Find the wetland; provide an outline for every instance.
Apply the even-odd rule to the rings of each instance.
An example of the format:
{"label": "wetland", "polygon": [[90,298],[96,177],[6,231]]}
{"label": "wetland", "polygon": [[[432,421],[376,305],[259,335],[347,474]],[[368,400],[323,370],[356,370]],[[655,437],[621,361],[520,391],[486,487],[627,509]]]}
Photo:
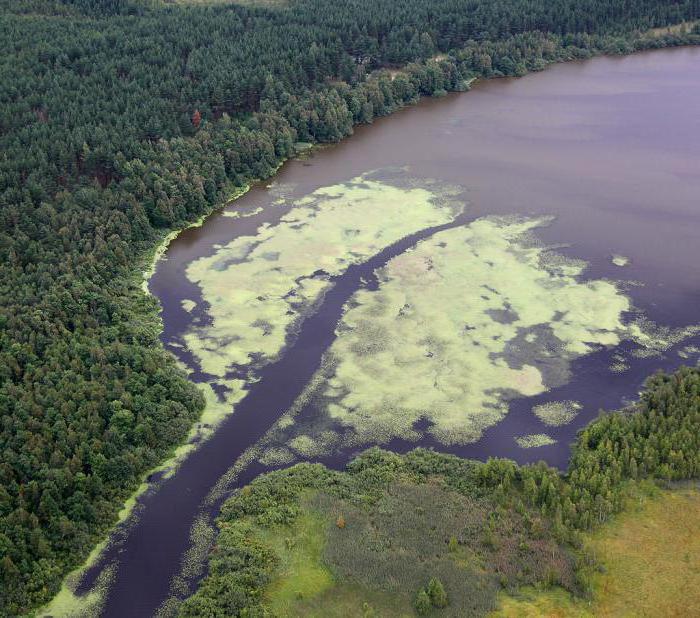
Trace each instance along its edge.
{"label": "wetland", "polygon": [[178,467],[155,475],[130,519],[82,581],[77,592],[84,593],[110,568],[103,616],[148,616],[171,611],[167,599],[185,596],[200,573],[216,508],[231,491],[263,471],[307,459],[341,467],[357,452],[376,443],[401,452],[421,445],[471,458],[507,457],[522,463],[541,460],[564,469],[575,434],[603,409],[618,409],[634,399],[648,374],[699,362],[700,249],[698,200],[700,186],[700,50],[683,48],[555,66],[537,75],[478,83],[471,93],[427,101],[357,131],[351,139],[286,163],[270,184],[261,184],[171,242],[148,285],[162,305],[163,342],[207,394],[208,406]]}

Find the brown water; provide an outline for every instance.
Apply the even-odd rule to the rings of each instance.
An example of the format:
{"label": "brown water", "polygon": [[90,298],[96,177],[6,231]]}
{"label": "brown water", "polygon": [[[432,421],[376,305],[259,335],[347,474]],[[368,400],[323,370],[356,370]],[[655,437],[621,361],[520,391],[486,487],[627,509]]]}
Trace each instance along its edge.
{"label": "brown water", "polygon": [[[370,170],[407,166],[412,174],[466,187],[467,219],[493,214],[555,215],[553,224],[537,232],[546,242],[570,244],[567,254],[590,262],[586,277],[635,280],[644,284],[628,290],[635,306],[651,319],[668,327],[699,323],[700,274],[700,49],[685,48],[555,66],[538,75],[480,83],[472,92],[424,102],[359,130],[344,143],[318,151],[308,160],[287,162],[275,179],[292,197],[305,195],[320,187],[346,181]],[[331,342],[344,303],[374,269],[435,230],[428,230],[399,242],[335,279],[335,285],[315,314],[309,317],[280,360],[260,370],[261,379],[215,435],[187,460],[172,479],[156,484],[140,501],[140,514],[82,582],[85,591],[108,562],[117,567],[103,613],[110,616],[151,616],[166,597],[188,543],[190,527],[197,513],[214,514],[216,505],[202,507],[208,492],[242,452],[261,438],[301,391],[320,363],[321,356]],[[516,400],[504,421],[488,430],[479,443],[448,449],[461,455],[484,458],[492,454],[527,461],[543,458],[563,468],[576,430],[595,416],[599,408],[616,408],[637,394],[645,376],[657,369],[671,370],[683,362],[676,347],[657,358],[637,359],[626,373],[614,374],[608,370],[614,350],[604,350],[574,361],[572,381],[545,396]],[[193,380],[202,379],[190,354],[173,345],[196,316],[182,310],[181,299],[199,297],[199,290],[183,276],[188,264],[236,236],[253,233],[263,221],[276,221],[281,209],[268,207],[277,196],[261,185],[236,202],[234,208],[264,207],[260,214],[243,220],[214,215],[200,228],[188,230],[173,242],[150,284],[163,306],[164,344],[193,368]],[[566,399],[581,401],[584,408],[572,425],[548,431],[558,439],[557,444],[535,449],[518,449],[512,436],[543,431],[541,424],[530,412],[533,403]],[[628,256],[632,262],[622,270],[609,261],[612,254]],[[352,453],[335,453],[327,462],[340,466]],[[264,467],[254,464],[238,480],[246,482]],[[396,441],[392,446],[401,450],[417,446]],[[313,424],[312,409],[301,420]]]}

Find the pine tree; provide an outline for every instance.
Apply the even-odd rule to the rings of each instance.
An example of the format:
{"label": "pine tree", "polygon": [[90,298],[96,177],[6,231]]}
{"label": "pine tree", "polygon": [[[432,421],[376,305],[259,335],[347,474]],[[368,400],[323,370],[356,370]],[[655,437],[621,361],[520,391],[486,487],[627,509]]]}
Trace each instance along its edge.
{"label": "pine tree", "polygon": [[428,595],[433,606],[437,608],[442,608],[447,607],[448,603],[447,595],[443,585],[440,580],[436,578],[432,578],[429,583],[427,590]]}
{"label": "pine tree", "polygon": [[418,593],[415,601],[414,606],[418,615],[423,616],[428,614],[431,610],[432,606],[430,598],[425,590],[421,589]]}

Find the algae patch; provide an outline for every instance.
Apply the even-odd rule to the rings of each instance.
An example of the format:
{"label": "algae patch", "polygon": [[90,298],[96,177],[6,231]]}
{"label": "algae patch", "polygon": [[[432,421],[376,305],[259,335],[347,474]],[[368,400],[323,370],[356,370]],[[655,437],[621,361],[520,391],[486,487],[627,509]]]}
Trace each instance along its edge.
{"label": "algae patch", "polygon": [[688,345],[678,351],[678,356],[684,359],[690,359],[695,356],[700,356],[700,347],[695,345]]}
{"label": "algae patch", "polygon": [[[597,350],[614,348],[624,340],[635,342],[634,356],[656,355],[696,332],[698,328],[672,329],[659,326],[641,316],[625,321],[633,309],[631,301],[614,281],[582,279],[587,263],[561,255],[539,243],[533,233],[550,219],[486,217],[465,225],[438,232],[378,270],[376,287],[359,290],[351,299],[337,328],[337,338],[326,354],[312,393],[304,393],[304,407],[311,405],[317,417],[286,445],[302,456],[316,455],[325,444],[330,444],[329,430],[337,432],[334,442],[349,445],[387,442],[393,439],[417,440],[427,433],[443,444],[477,442],[485,429],[499,422],[507,414],[511,398],[538,395],[570,381],[572,361]],[[571,422],[580,408],[578,402],[564,401],[538,406],[533,411],[542,422],[553,427]]]}
{"label": "algae patch", "polygon": [[522,448],[537,448],[557,443],[553,438],[546,434],[531,434],[529,435],[520,436],[515,438],[516,443]]}
{"label": "algae patch", "polygon": [[582,407],[580,403],[576,401],[567,400],[565,401],[556,401],[538,405],[533,407],[533,413],[546,425],[556,427],[566,425],[572,422]]}
{"label": "algae patch", "polygon": [[58,593],[50,603],[36,612],[37,618],[73,618],[77,616],[84,618],[96,618],[101,614],[106,598],[106,594],[114,575],[115,566],[111,565],[103,570],[92,589],[84,595],[78,596],[74,591],[78,584],[80,571],[67,576]]}
{"label": "algae patch", "polygon": [[[245,395],[249,386],[258,379],[256,370],[277,358],[292,339],[301,320],[316,308],[333,284],[332,278],[343,273],[350,266],[361,263],[403,237],[433,226],[449,223],[461,212],[463,205],[452,198],[459,190],[438,185],[429,180],[415,180],[402,173],[369,173],[345,183],[321,188],[303,198],[292,201],[285,197],[288,187],[278,185],[269,190],[278,198],[273,203],[276,207],[287,206],[288,210],[276,224],[262,223],[254,234],[237,237],[227,244],[214,246],[215,252],[191,263],[186,270],[187,278],[201,288],[201,301],[181,299],[181,307],[193,316],[190,325],[180,340],[172,344],[186,349],[194,357],[194,366],[187,367],[192,373],[200,372],[196,379],[207,400],[203,416],[191,431],[186,443],[175,451],[173,462],[165,472],[170,475],[180,461],[216,428],[221,421]],[[261,211],[259,207],[250,212],[232,211],[237,216],[250,216]],[[194,307],[202,311],[194,317]]]}
{"label": "algae patch", "polygon": [[187,270],[188,279],[200,286],[203,298],[208,305],[208,324],[192,327],[184,338],[187,347],[196,357],[203,372],[223,381],[232,370],[239,374],[276,359],[301,319],[315,307],[332,284],[330,278],[343,272],[351,265],[360,263],[405,236],[428,227],[451,222],[459,205],[441,198],[428,184],[409,183],[399,186],[365,175],[343,184],[322,188],[292,204],[290,212],[283,216],[277,225],[262,224],[256,235],[239,237],[217,250],[215,254],[193,262]]}
{"label": "algae patch", "polygon": [[[379,288],[360,290],[351,298],[325,362],[327,377],[315,392],[315,403],[331,421],[352,432],[356,442],[384,442],[396,437],[415,440],[421,435],[414,427],[420,420],[429,420],[429,432],[442,443],[463,443],[478,440],[484,429],[502,420],[513,397],[537,395],[568,381],[570,361],[604,346],[616,346],[627,331],[621,316],[630,309],[630,301],[611,282],[578,280],[586,263],[560,258],[536,242],[531,231],[547,223],[547,219],[482,218],[470,224],[439,232],[392,260],[378,272]],[[290,446],[303,453],[298,437]]]}
{"label": "algae patch", "polygon": [[618,267],[622,267],[626,266],[630,263],[630,259],[625,256],[617,254],[613,254],[611,257],[611,262]]}

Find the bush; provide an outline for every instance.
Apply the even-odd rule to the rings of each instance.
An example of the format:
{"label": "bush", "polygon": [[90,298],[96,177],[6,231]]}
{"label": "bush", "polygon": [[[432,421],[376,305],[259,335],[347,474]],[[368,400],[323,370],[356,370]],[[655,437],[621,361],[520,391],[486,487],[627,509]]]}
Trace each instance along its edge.
{"label": "bush", "polygon": [[425,590],[421,589],[418,593],[415,600],[414,606],[418,615],[422,616],[427,614],[431,611],[432,607],[431,601],[429,596]]}
{"label": "bush", "polygon": [[448,598],[443,585],[438,578],[432,578],[429,583],[427,590],[428,595],[433,606],[437,608],[445,608],[448,604]]}

